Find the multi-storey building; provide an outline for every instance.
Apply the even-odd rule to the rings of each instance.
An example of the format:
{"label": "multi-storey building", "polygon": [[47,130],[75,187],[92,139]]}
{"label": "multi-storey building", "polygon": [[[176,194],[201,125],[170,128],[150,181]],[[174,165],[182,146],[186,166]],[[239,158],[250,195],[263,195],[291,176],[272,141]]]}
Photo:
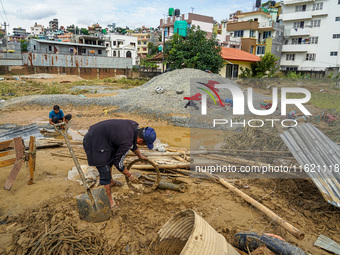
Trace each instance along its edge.
{"label": "multi-storey building", "polygon": [[59,23],[57,18],[53,19],[53,20],[49,22],[49,30],[53,31],[57,31],[59,28]]}
{"label": "multi-storey building", "polygon": [[38,25],[36,22],[32,28],[31,26],[31,35],[36,36],[40,36],[44,35],[44,26],[42,25]]}
{"label": "multi-storey building", "polygon": [[138,51],[137,53],[140,57],[141,58],[145,58],[149,52],[148,43],[149,42],[151,37],[151,33],[149,32],[145,33],[131,33],[131,36],[133,36],[137,38],[137,47]]}
{"label": "multi-storey building", "polygon": [[168,17],[160,20],[160,26],[162,33],[162,41],[164,40],[168,40],[173,34],[178,32],[179,31],[175,31],[175,22],[178,21],[186,21],[187,23],[187,27],[189,28],[194,25],[197,27],[199,26],[201,30],[207,32],[207,38],[211,38],[213,32],[213,28],[214,22],[213,17],[192,13],[184,14],[180,15],[178,9],[175,10],[175,15],[168,16]]}
{"label": "multi-storey building", "polygon": [[340,67],[340,61],[340,0],[284,0],[282,10],[280,17],[285,27],[285,38],[282,51],[281,66],[281,70],[310,71],[324,71],[330,67]]}
{"label": "multi-storey building", "polygon": [[[214,25],[216,28],[216,32],[217,36],[216,37],[219,42],[220,45],[224,47],[241,49],[241,37],[231,37],[229,33],[228,35],[227,28],[227,21],[223,20],[222,22],[221,20],[221,24],[217,24],[217,27]],[[214,32],[215,34],[215,29]]]}
{"label": "multi-storey building", "polygon": [[137,52],[137,37],[125,35],[113,34],[106,34],[105,36],[104,34],[105,44],[108,58],[109,57],[128,58],[132,58],[132,65],[139,65],[139,58]]}
{"label": "multi-storey building", "polygon": [[240,11],[236,11],[236,17],[233,16],[232,22],[227,22],[227,32],[231,38],[241,38],[241,49],[252,54],[256,55],[261,56],[268,52],[280,58],[282,48],[284,31],[284,27],[277,22],[276,23],[277,10],[269,11],[266,8],[266,12],[260,9],[258,11],[248,12],[244,13]]}

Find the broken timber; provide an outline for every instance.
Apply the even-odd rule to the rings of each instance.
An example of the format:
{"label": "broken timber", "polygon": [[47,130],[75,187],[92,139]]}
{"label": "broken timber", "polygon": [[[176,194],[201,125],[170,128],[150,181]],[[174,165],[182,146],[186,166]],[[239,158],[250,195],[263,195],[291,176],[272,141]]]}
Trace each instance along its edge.
{"label": "broken timber", "polygon": [[[30,173],[28,184],[33,184],[33,173],[35,169],[36,151],[35,137],[31,136],[29,144],[29,151],[25,153],[25,148],[24,143],[21,137],[18,137],[8,141],[0,142],[0,150],[6,150],[1,152],[0,153],[0,157],[6,157],[7,159],[0,161],[0,167],[6,167],[4,166],[14,165],[4,185],[4,189],[9,190],[11,189],[16,178],[21,168],[24,161],[28,161],[29,165],[29,175]],[[14,154],[16,156],[13,158]]]}

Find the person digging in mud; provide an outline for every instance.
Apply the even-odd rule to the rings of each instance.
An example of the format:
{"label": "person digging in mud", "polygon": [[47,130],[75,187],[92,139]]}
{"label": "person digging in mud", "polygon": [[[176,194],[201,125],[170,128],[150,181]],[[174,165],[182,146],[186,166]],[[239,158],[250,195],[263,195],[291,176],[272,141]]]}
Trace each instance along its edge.
{"label": "person digging in mud", "polygon": [[67,114],[65,117],[63,112],[58,105],[54,105],[52,111],[50,111],[49,116],[49,123],[52,125],[57,124],[63,122],[67,123],[71,120],[72,116],[71,114]]}
{"label": "person digging in mud", "polygon": [[92,125],[87,133],[84,137],[83,146],[87,156],[88,164],[91,166],[96,166],[98,170],[100,178],[100,184],[103,185],[108,195],[110,202],[111,209],[117,209],[119,208],[111,195],[111,187],[115,186],[120,187],[124,184],[112,179],[112,167],[113,165],[131,181],[135,181],[138,177],[135,175],[130,173],[123,163],[127,154],[131,150],[140,159],[147,159],[141,153],[137,146],[137,145],[147,145],[148,149],[152,149],[154,141],[156,140],[156,133],[154,129],[150,127],[143,128],[139,128],[138,123],[134,121],[125,119],[110,119]]}

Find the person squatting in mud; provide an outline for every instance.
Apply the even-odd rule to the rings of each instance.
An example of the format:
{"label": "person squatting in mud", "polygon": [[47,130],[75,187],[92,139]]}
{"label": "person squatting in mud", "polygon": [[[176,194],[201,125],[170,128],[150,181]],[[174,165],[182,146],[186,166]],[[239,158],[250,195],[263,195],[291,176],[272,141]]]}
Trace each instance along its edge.
{"label": "person squatting in mud", "polygon": [[153,149],[153,144],[156,139],[156,132],[152,127],[140,128],[137,122],[125,119],[112,119],[110,120],[106,120],[90,126],[88,133],[84,136],[83,145],[85,151],[87,155],[88,164],[91,166],[96,166],[99,172],[100,178],[100,184],[104,186],[110,201],[110,205],[112,209],[118,209],[118,206],[111,196],[111,187],[116,186],[121,187],[123,184],[112,179],[112,167],[113,165],[131,181],[135,181],[137,177],[133,174],[130,173],[123,163],[127,154],[131,150],[140,159],[147,159],[141,153],[137,146],[137,145],[146,145],[149,149]]}
{"label": "person squatting in mud", "polygon": [[71,114],[67,114],[66,117],[63,112],[58,105],[54,105],[52,111],[50,111],[49,116],[49,123],[52,125],[57,124],[61,122],[63,122],[67,123],[71,120],[72,116]]}

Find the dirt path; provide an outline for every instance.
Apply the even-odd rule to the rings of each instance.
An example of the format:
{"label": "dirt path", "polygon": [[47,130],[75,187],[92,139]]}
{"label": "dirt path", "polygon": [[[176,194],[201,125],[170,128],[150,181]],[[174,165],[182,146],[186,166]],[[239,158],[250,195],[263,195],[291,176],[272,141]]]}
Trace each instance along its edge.
{"label": "dirt path", "polygon": [[[83,193],[83,189],[78,183],[66,180],[68,171],[73,167],[72,159],[54,156],[50,153],[62,150],[67,152],[67,148],[43,149],[37,151],[37,165],[33,185],[27,186],[27,171],[23,166],[11,191],[0,190],[0,220],[4,220],[8,223],[0,226],[0,254],[22,254],[28,251],[32,240],[45,232],[53,234],[53,228],[72,228],[75,234],[90,232],[93,237],[100,237],[102,243],[98,251],[102,254],[147,254],[150,243],[161,226],[176,213],[184,209],[193,209],[199,214],[231,243],[235,234],[241,231],[265,232],[280,235],[289,242],[312,254],[327,254],[312,245],[319,234],[323,234],[340,243],[340,210],[326,203],[315,186],[311,181],[299,179],[281,180],[259,179],[241,179],[242,183],[249,185],[249,189],[241,189],[268,207],[306,234],[305,240],[300,241],[245,202],[220,185],[209,181],[187,178],[189,189],[184,193],[160,190],[144,195],[133,193],[127,186],[111,189],[121,208],[107,223],[88,224],[79,220],[74,201],[74,196]],[[99,121],[111,118],[128,118],[136,120],[142,126],[151,126],[155,128],[161,141],[172,146],[188,148],[190,144],[190,129],[175,127],[140,116],[118,115],[111,112],[114,108],[91,107],[82,109],[76,108],[64,109],[66,113],[74,114],[70,127],[76,130],[86,130],[91,125]],[[30,108],[4,110],[0,112],[2,117],[0,123],[29,124],[33,122],[47,123],[48,108]],[[0,184],[3,185],[12,167],[0,168]],[[80,164],[86,164],[86,160],[80,160]],[[75,146],[77,150],[82,148]]]}

